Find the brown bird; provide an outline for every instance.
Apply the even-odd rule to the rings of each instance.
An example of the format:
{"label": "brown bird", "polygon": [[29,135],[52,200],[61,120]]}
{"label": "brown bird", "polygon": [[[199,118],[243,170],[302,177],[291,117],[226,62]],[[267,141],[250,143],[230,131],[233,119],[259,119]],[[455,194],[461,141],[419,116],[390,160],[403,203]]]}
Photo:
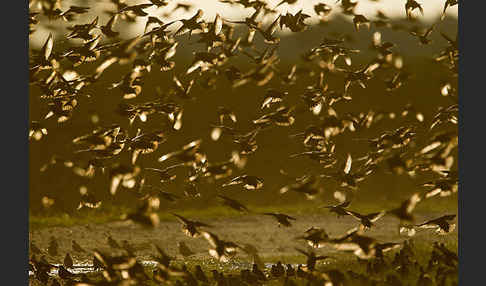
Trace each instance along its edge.
{"label": "brown bird", "polygon": [[58,276],[62,279],[68,280],[71,279],[75,278],[77,275],[74,274],[69,271],[62,265],[60,265],[58,271]]}
{"label": "brown bird", "polygon": [[273,217],[278,221],[278,225],[279,227],[282,225],[286,227],[290,227],[291,225],[291,224],[290,220],[296,220],[296,218],[289,216],[285,214],[279,213],[274,213],[266,212],[268,213],[263,213],[263,215],[268,215]]}
{"label": "brown bird", "polygon": [[130,220],[144,227],[154,228],[158,226],[160,222],[160,219],[157,212],[154,209],[147,200],[143,200],[145,201],[133,212],[127,213],[122,216],[124,220]]}
{"label": "brown bird", "polygon": [[211,227],[210,225],[197,221],[193,221],[181,216],[174,213],[170,213],[173,215],[177,218],[182,225],[182,230],[187,236],[195,238],[195,237],[199,237],[201,233],[198,229],[200,227]]}
{"label": "brown bird", "polygon": [[211,247],[209,250],[209,254],[221,262],[226,262],[236,254],[236,250],[240,247],[238,245],[230,241],[221,240],[218,236],[214,234],[209,232],[203,231],[202,236],[207,240]]}
{"label": "brown bird", "polygon": [[251,273],[255,275],[258,282],[259,281],[266,281],[268,280],[266,276],[261,269],[260,270],[258,264],[254,263],[253,262],[252,269]]}
{"label": "brown bird", "polygon": [[68,253],[66,253],[66,255],[63,261],[63,263],[64,267],[68,268],[72,268],[74,263],[72,258],[70,254]]}
{"label": "brown bird", "polygon": [[[252,32],[254,36],[254,34],[256,30],[255,29],[259,27],[260,27],[260,22],[257,22],[256,19],[260,14],[262,12],[262,8],[260,7],[261,8],[257,8],[253,14],[249,17],[247,17],[242,21],[234,21],[224,20],[231,23],[240,24],[245,24],[248,26],[249,30],[249,32]],[[251,44],[252,40],[250,40],[246,42],[249,44]]]}
{"label": "brown bird", "polygon": [[285,3],[289,4],[287,5],[292,5],[298,2],[298,0],[283,0],[277,4],[274,8],[274,9],[284,4]]}
{"label": "brown bird", "polygon": [[307,269],[310,271],[314,271],[316,264],[319,260],[324,260],[330,258],[334,258],[330,256],[321,255],[317,256],[315,252],[313,250],[307,251],[297,248],[296,249],[296,250],[307,257],[306,264]]}
{"label": "brown bird", "polygon": [[199,9],[194,16],[188,19],[185,19],[177,20],[183,23],[183,27],[182,25],[174,34],[175,36],[179,36],[188,32],[189,32],[189,37],[191,37],[192,32],[195,30],[202,30],[204,29],[206,25],[202,22],[198,22],[202,17],[204,13],[202,9]]}
{"label": "brown bird", "polygon": [[222,185],[222,187],[225,187],[233,185],[243,185],[243,188],[247,190],[258,190],[262,188],[263,186],[263,179],[256,176],[248,175],[244,175],[238,176],[234,178],[229,182]]}
{"label": "brown bird", "polygon": [[306,241],[311,247],[316,248],[320,248],[324,246],[325,244],[329,242],[329,237],[325,230],[321,228],[315,227],[311,227],[305,231],[305,235],[296,237],[296,239],[302,239]]}
{"label": "brown bird", "polygon": [[454,230],[456,225],[449,222],[453,220],[456,216],[457,215],[453,214],[451,215],[445,215],[435,219],[430,220],[420,224],[416,225],[416,227],[421,228],[436,228],[436,232],[441,235],[447,234],[453,231]]}
{"label": "brown bird", "polygon": [[277,37],[273,35],[276,31],[278,27],[281,16],[280,15],[264,30],[260,29],[262,28],[257,27],[254,29],[258,30],[263,37],[264,38],[264,42],[268,44],[277,44],[280,42],[280,38]]}
{"label": "brown bird", "polygon": [[329,14],[332,10],[331,6],[327,4],[323,3],[319,3],[315,5],[314,6],[314,10],[317,15],[321,15],[321,14],[325,16]]}
{"label": "brown bird", "polygon": [[397,208],[391,210],[386,212],[395,216],[401,220],[402,221],[412,222],[414,221],[414,217],[412,213],[416,206],[421,200],[419,193],[415,193],[408,199],[401,203],[401,205]]}
{"label": "brown bird", "polygon": [[320,193],[322,189],[320,186],[320,182],[318,177],[313,175],[308,176],[306,175],[295,179],[296,182],[285,186],[281,188],[279,192],[283,194],[289,191],[292,191],[303,194],[310,200],[314,199]]}
{"label": "brown bird", "polygon": [[248,208],[236,200],[230,198],[222,195],[218,195],[216,196],[220,198],[223,200],[222,203],[227,206],[239,212],[243,212],[247,213],[250,212]]}
{"label": "brown bird", "polygon": [[356,14],[353,19],[353,22],[356,30],[358,31],[361,25],[362,26],[366,26],[369,30],[371,25],[370,20],[368,20],[365,16],[360,14]]}
{"label": "brown bird", "polygon": [[319,208],[328,208],[330,213],[331,212],[336,213],[336,215],[339,217],[337,218],[344,216],[349,215],[349,214],[345,208],[349,206],[351,202],[350,201],[346,201],[342,203],[337,205],[323,206]]}
{"label": "brown bird", "polygon": [[425,45],[426,45],[432,42],[433,41],[429,39],[430,34],[432,33],[436,25],[437,24],[433,24],[433,25],[426,30],[426,31],[421,34],[415,31],[410,31],[410,34],[417,37],[419,40],[420,44]]}
{"label": "brown bird", "polygon": [[301,32],[307,29],[307,24],[304,23],[305,20],[310,17],[309,15],[302,13],[302,9],[294,15],[288,13],[280,17],[280,26],[282,30],[284,28],[282,27],[287,27],[293,32]]}
{"label": "brown bird", "polygon": [[377,243],[375,239],[370,237],[364,236],[360,234],[358,228],[353,228],[347,232],[344,236],[334,239],[330,239],[330,245],[331,245],[338,250],[347,252],[351,252],[359,258],[362,259],[370,259],[376,256],[376,248]]}
{"label": "brown bird", "polygon": [[174,174],[172,175],[168,172],[174,168],[186,165],[182,163],[180,164],[176,164],[163,169],[153,168],[144,168],[144,170],[152,171],[158,173],[159,179],[160,177],[160,182],[163,183],[170,182],[176,179],[177,176]]}
{"label": "brown bird", "polygon": [[418,9],[423,16],[423,9],[421,5],[417,2],[414,0],[407,0],[405,7],[407,19],[412,19],[412,14],[413,10]]}
{"label": "brown bird", "polygon": [[142,10],[154,6],[154,4],[150,4],[146,3],[148,4],[141,4],[129,6],[127,6],[124,8],[118,11],[117,14],[123,13],[126,12],[131,12],[138,16],[143,17],[148,15],[148,13]]}
{"label": "brown bird", "polygon": [[375,222],[386,214],[386,211],[376,212],[377,213],[372,213],[365,215],[360,214],[356,212],[350,210],[346,210],[346,212],[354,218],[360,221],[360,227],[364,229],[368,229],[372,227],[374,222]]}
{"label": "brown bird", "polygon": [[116,14],[112,16],[106,24],[106,25],[101,26],[100,29],[101,30],[103,34],[110,38],[117,37],[119,34],[119,32],[113,31],[113,28],[117,20],[118,16],[118,14]]}
{"label": "brown bird", "polygon": [[204,161],[206,160],[204,154],[200,153],[200,147],[202,140],[199,139],[191,142],[185,145],[179,150],[172,152],[166,154],[158,158],[158,162],[162,162],[172,157],[174,157],[186,164],[192,164]]}
{"label": "brown bird", "polygon": [[286,97],[288,94],[289,93],[285,91],[281,91],[273,89],[269,89],[266,91],[265,98],[262,104],[261,109],[268,108],[272,107],[270,106],[276,103],[282,102],[284,97]]}
{"label": "brown bird", "polygon": [[450,7],[458,5],[458,0],[446,0],[444,6],[443,13],[442,11],[441,18],[439,19],[444,20],[445,18],[445,16],[447,8]]}

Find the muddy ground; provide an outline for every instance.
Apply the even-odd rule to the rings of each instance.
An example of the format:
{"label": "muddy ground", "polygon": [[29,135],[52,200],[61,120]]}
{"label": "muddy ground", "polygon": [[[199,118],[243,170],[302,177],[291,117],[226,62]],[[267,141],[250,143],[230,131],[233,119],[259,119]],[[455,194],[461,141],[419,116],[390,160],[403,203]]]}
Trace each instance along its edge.
{"label": "muddy ground", "polygon": [[[178,251],[177,242],[182,241],[196,254],[189,258],[199,260],[205,260],[210,257],[208,253],[208,244],[204,238],[189,238],[181,230],[181,225],[175,219],[171,221],[162,221],[156,229],[147,229],[127,221],[119,221],[103,224],[82,225],[71,227],[54,227],[35,229],[31,229],[31,238],[34,244],[44,252],[48,260],[53,263],[62,263],[65,253],[69,252],[73,257],[76,263],[91,263],[93,255],[89,251],[96,249],[113,251],[107,243],[107,233],[120,243],[126,240],[135,250],[136,255],[142,260],[150,260],[157,253],[153,244],[159,245],[170,255],[183,259],[182,255]],[[299,260],[295,247],[305,248],[306,244],[301,240],[295,240],[296,236],[302,235],[305,230],[313,226],[324,228],[331,237],[339,236],[345,233],[349,229],[358,225],[357,221],[351,217],[338,218],[334,215],[316,214],[303,216],[295,215],[296,220],[291,227],[279,227],[273,218],[261,215],[251,215],[234,218],[222,218],[203,221],[212,225],[208,230],[216,234],[222,239],[236,242],[241,245],[250,244],[255,246],[264,261],[274,261],[278,259],[286,263],[303,263],[304,256]],[[378,221],[372,229],[367,231],[367,235],[375,238],[380,242],[399,242],[408,238],[398,234],[398,219],[387,215]],[[438,241],[452,243],[457,246],[457,228],[452,233],[442,236],[436,235],[434,230],[425,229],[417,231],[414,240],[424,242]],[[47,249],[52,235],[58,240],[59,252],[57,256],[48,256]],[[437,217],[442,214],[429,213],[425,214],[416,214],[418,222]],[[72,239],[89,252],[86,253],[74,252],[72,248]],[[325,247],[317,251],[323,254],[336,254],[333,249]],[[338,256],[352,258],[352,254]],[[243,253],[240,257],[244,259]]]}

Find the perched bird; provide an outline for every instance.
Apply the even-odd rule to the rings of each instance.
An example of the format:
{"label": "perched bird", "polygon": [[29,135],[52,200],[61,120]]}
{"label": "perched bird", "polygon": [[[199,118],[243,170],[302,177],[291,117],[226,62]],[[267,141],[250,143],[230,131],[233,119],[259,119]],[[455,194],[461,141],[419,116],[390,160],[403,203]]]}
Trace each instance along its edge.
{"label": "perched bird", "polygon": [[60,265],[58,270],[58,274],[59,278],[63,279],[64,280],[68,280],[72,279],[76,277],[76,275],[72,273],[68,270],[62,265]]}
{"label": "perched bird", "polygon": [[288,277],[292,277],[296,275],[295,272],[295,271],[291,264],[287,264],[286,267],[287,265],[286,272],[286,276]]}
{"label": "perched bird", "polygon": [[66,255],[63,261],[63,263],[64,267],[68,268],[72,268],[74,264],[73,260],[70,254],[68,253],[66,253]]}
{"label": "perched bird", "polygon": [[266,281],[268,280],[266,276],[261,269],[259,269],[258,265],[255,263],[253,263],[252,266],[252,273],[257,277],[255,278],[259,281]]}
{"label": "perched bird", "polygon": [[277,277],[277,278],[285,275],[285,268],[283,266],[281,261],[277,261],[277,264],[272,265],[272,267],[270,273],[271,273],[273,277]]}

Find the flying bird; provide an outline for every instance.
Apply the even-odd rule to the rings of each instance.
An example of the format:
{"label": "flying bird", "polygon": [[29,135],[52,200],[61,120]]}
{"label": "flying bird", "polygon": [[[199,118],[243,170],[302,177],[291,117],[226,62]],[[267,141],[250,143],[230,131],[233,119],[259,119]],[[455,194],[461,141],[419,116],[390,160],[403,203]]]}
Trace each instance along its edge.
{"label": "flying bird", "polygon": [[290,216],[285,214],[279,213],[273,213],[267,212],[262,214],[274,217],[277,220],[279,228],[282,225],[286,227],[290,227],[291,225],[290,219],[291,220],[296,220],[296,218]]}

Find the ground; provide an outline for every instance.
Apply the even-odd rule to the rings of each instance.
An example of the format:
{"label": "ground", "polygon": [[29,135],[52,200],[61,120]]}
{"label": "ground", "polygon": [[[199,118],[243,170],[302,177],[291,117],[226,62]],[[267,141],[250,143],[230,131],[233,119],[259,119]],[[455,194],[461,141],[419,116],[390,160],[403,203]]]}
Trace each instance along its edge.
{"label": "ground", "polygon": [[[177,248],[177,242],[184,241],[189,248],[196,253],[188,260],[195,261],[211,261],[208,251],[208,243],[202,238],[192,238],[185,236],[181,229],[181,224],[167,216],[156,229],[148,229],[127,221],[115,221],[96,224],[92,223],[72,226],[59,226],[37,227],[31,228],[31,239],[41,250],[46,251],[51,236],[57,238],[59,246],[59,255],[55,257],[46,256],[51,263],[62,263],[66,251],[72,255],[76,263],[92,262],[92,253],[81,254],[74,252],[71,247],[72,239],[88,251],[96,249],[109,250],[107,242],[107,233],[119,242],[127,240],[141,260],[151,260],[156,253],[153,243],[159,245],[170,255],[175,256],[179,260],[183,259]],[[294,247],[305,248],[306,244],[301,240],[294,239],[312,226],[324,228],[331,237],[341,236],[349,229],[356,226],[358,222],[349,216],[340,218],[328,213],[321,213],[310,215],[294,215],[296,220],[291,227],[278,227],[277,223],[270,217],[259,215],[234,216],[201,220],[212,225],[208,230],[216,234],[222,239],[236,242],[241,245],[248,244],[254,245],[265,262],[273,262],[280,260],[284,263],[305,263],[305,257],[296,251]],[[375,238],[380,242],[399,242],[408,238],[398,235],[397,218],[387,215],[378,221],[372,229],[365,234]],[[432,241],[444,242],[457,251],[457,228],[453,233],[443,236],[436,235],[433,230],[418,230],[413,240],[425,245],[431,245]],[[339,260],[355,259],[352,254],[336,253],[333,249],[325,247],[317,250],[318,253],[334,255]],[[418,222],[437,217],[443,213],[416,213]],[[236,261],[244,261],[246,256],[242,253]]]}

